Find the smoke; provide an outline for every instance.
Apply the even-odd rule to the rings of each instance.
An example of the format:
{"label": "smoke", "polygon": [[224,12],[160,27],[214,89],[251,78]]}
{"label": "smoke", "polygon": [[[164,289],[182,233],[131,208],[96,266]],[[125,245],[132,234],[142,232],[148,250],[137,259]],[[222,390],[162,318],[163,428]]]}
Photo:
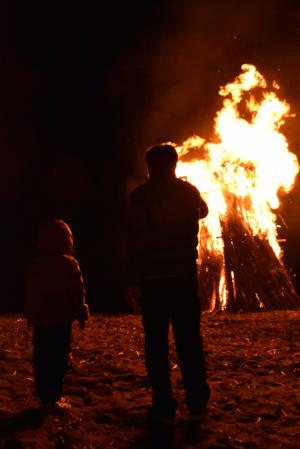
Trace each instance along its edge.
{"label": "smoke", "polygon": [[[219,87],[227,83],[238,74],[243,63],[253,63],[269,81],[276,80],[283,86],[282,92],[293,105],[300,96],[296,88],[296,80],[300,70],[295,64],[298,43],[295,39],[296,12],[285,1],[250,2],[222,1],[201,2],[197,1],[178,2],[163,3],[162,11],[163,19],[157,31],[139,36],[131,54],[119,61],[110,77],[111,92],[124,100],[125,106],[130,108],[130,116],[128,134],[134,154],[129,150],[129,157],[138,160],[137,172],[141,173],[141,160],[140,153],[149,145],[168,140],[178,142],[195,133],[207,138],[211,137],[213,126],[213,117],[220,104],[218,93]],[[155,30],[155,21],[151,24]]]}
{"label": "smoke", "polygon": [[[214,117],[222,101],[218,94],[219,88],[235,78],[240,72],[241,65],[245,63],[255,64],[270,85],[274,80],[281,86],[278,95],[290,104],[292,112],[299,116],[300,96],[299,84],[300,66],[298,59],[299,37],[298,33],[299,13],[300,9],[296,3],[282,0],[261,2],[213,1],[207,2],[192,1],[182,2],[173,2],[162,10],[163,20],[156,32],[139,37],[131,54],[126,56],[110,75],[109,85],[113,94],[117,91],[118,98],[123,98],[125,110],[130,104],[130,117],[128,121],[127,146],[125,150],[129,168],[125,188],[126,194],[145,177],[143,154],[146,147],[159,142],[168,141],[179,143],[195,133],[209,140],[213,135]],[[281,212],[291,230],[286,230],[289,243],[287,252],[288,266],[293,266],[295,271],[300,271],[295,262],[295,251],[292,247],[300,226],[299,218],[295,211],[300,200],[298,181],[295,190],[283,199]],[[290,149],[300,158],[300,132],[296,119],[291,118],[286,124],[284,131],[290,144]]]}

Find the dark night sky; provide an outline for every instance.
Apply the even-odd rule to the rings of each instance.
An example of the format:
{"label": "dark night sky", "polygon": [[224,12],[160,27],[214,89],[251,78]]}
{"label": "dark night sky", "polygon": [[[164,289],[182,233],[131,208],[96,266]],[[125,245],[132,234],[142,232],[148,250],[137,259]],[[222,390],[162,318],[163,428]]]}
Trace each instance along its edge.
{"label": "dark night sky", "polygon": [[[179,142],[195,133],[207,138],[211,135],[214,113],[220,105],[217,89],[239,74],[241,63],[253,63],[269,81],[276,80],[281,86],[280,95],[288,101],[297,117],[291,120],[286,129],[292,151],[300,157],[300,132],[297,118],[300,114],[300,64],[299,59],[300,37],[300,5],[295,1],[254,1],[246,3],[238,1],[132,1],[82,2],[43,0],[38,6],[31,2],[9,3],[3,7],[0,25],[1,52],[0,91],[1,143],[0,192],[2,208],[1,261],[2,310],[16,308],[21,304],[22,274],[32,246],[34,226],[43,217],[55,214],[67,220],[73,229],[77,243],[77,254],[84,273],[90,302],[92,306],[109,309],[111,304],[119,304],[124,264],[124,212],[126,199],[129,189],[144,177],[143,154],[146,147],[157,142],[169,140]],[[299,249],[299,184],[287,198],[281,212],[288,226],[284,233],[289,239],[285,246],[287,263],[300,278]]]}

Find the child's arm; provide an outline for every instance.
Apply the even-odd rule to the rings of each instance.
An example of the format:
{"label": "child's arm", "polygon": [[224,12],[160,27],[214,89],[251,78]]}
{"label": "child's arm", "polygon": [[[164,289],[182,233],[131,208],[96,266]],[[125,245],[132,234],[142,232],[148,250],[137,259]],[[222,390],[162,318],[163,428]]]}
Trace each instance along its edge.
{"label": "child's arm", "polygon": [[73,309],[73,315],[74,319],[78,321],[81,328],[84,328],[86,322],[89,318],[89,308],[87,302],[86,304],[85,291],[83,279],[79,265],[77,261],[72,257],[72,273],[70,286]]}
{"label": "child's arm", "polygon": [[89,308],[86,302],[81,305],[81,310],[79,313],[80,316],[78,320],[79,321],[79,325],[81,329],[84,329],[86,322],[89,318]]}

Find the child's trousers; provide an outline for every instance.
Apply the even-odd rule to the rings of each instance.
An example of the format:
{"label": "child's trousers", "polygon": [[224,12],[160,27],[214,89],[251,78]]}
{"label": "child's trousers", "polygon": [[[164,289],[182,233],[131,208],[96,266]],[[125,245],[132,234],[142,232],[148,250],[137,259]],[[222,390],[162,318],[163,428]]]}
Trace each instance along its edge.
{"label": "child's trousers", "polygon": [[63,326],[51,327],[43,328],[35,326],[33,330],[33,366],[36,394],[41,402],[50,404],[60,399],[62,395],[62,389],[64,377],[68,366],[68,359],[70,351],[71,337],[71,323]]}

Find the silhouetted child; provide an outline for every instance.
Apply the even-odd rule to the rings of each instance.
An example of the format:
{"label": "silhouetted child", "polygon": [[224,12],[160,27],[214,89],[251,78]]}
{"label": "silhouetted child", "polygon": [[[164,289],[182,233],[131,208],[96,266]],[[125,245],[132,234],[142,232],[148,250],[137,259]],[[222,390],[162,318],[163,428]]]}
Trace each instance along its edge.
{"label": "silhouetted child", "polygon": [[88,318],[88,307],[85,301],[85,292],[80,268],[73,254],[74,241],[70,227],[60,219],[52,219],[42,224],[38,232],[37,254],[28,267],[26,275],[25,300],[25,312],[29,325],[33,325],[33,366],[36,394],[40,400],[42,406],[54,406],[61,398],[64,375],[67,371],[71,340],[72,322],[78,319],[80,327],[84,328],[85,322]]}

